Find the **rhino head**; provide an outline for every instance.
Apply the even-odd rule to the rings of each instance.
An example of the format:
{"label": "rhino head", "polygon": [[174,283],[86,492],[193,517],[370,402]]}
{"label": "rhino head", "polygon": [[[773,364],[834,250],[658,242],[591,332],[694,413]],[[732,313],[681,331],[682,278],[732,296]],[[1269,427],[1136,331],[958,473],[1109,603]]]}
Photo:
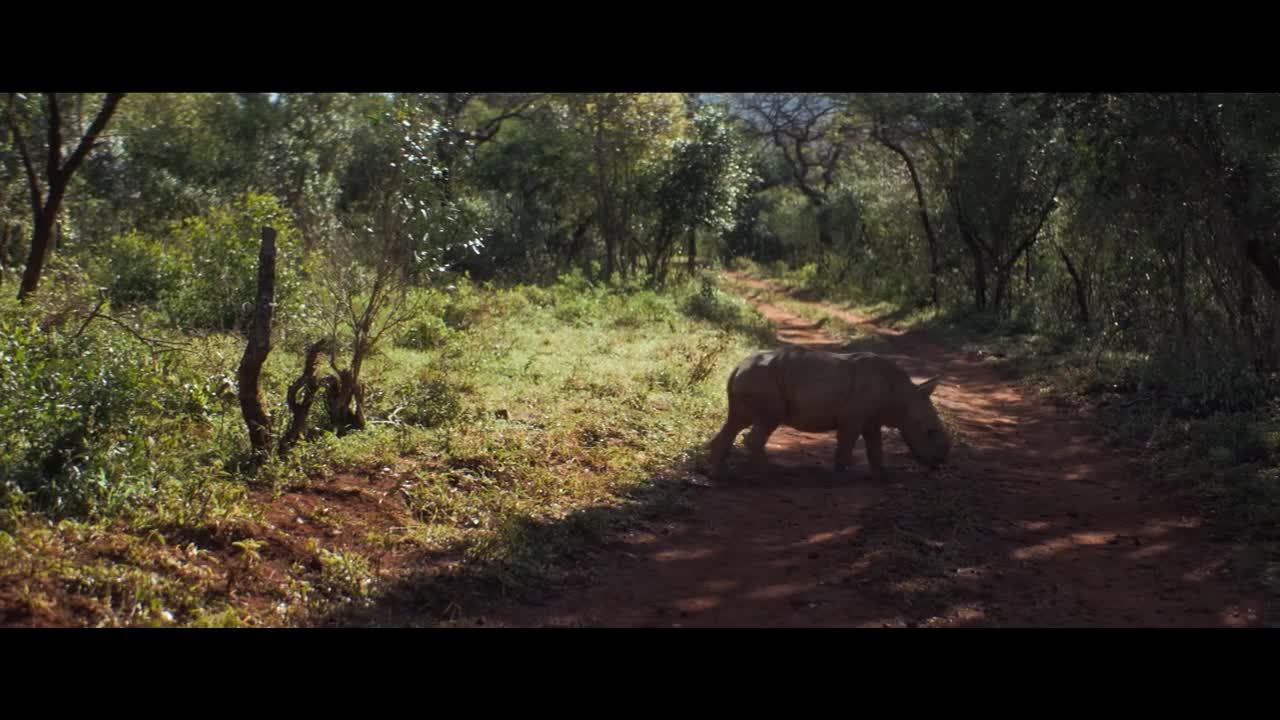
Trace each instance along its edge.
{"label": "rhino head", "polygon": [[936,467],[946,462],[951,446],[951,440],[932,403],[931,396],[939,381],[937,376],[917,385],[913,384],[903,405],[899,430],[913,457],[919,462],[930,467]]}

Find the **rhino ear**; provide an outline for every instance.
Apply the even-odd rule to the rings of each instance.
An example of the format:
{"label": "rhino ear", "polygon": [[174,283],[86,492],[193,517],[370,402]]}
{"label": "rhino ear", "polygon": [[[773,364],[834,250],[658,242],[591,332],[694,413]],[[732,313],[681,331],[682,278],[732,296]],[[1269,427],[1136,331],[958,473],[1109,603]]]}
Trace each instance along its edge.
{"label": "rhino ear", "polygon": [[940,379],[940,377],[933,377],[915,386],[920,391],[924,397],[930,397],[937,386]]}

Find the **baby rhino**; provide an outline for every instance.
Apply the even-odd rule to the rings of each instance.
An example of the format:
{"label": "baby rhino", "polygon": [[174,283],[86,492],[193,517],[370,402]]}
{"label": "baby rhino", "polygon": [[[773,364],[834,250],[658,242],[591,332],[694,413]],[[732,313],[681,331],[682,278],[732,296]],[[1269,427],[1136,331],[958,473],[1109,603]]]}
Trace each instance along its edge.
{"label": "baby rhino", "polygon": [[766,440],[780,424],[808,433],[837,432],[835,471],[842,472],[852,464],[854,446],[860,434],[865,440],[867,456],[874,478],[883,479],[882,425],[899,429],[915,460],[931,467],[944,463],[952,445],[930,399],[939,378],[934,378],[915,386],[906,372],[887,359],[871,353],[839,354],[792,347],[754,354],[736,367],[728,381],[728,419],[710,444],[711,477],[722,477],[733,441],[745,427],[753,427],[745,441],[754,462],[764,464]]}

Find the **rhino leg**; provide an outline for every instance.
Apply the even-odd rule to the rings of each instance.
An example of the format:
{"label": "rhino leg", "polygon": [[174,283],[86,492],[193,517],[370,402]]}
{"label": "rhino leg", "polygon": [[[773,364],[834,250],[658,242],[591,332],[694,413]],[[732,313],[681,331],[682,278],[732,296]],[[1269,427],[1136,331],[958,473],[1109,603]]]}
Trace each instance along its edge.
{"label": "rhino leg", "polygon": [[749,416],[731,404],[729,415],[721,429],[710,443],[710,453],[711,477],[716,478],[722,477],[725,471],[727,459],[735,439],[740,432],[752,423]]}
{"label": "rhino leg", "polygon": [[859,434],[854,430],[846,426],[839,426],[837,430],[837,444],[835,454],[834,466],[835,472],[840,473],[848,469],[854,463],[853,450]]}
{"label": "rhino leg", "polygon": [[881,424],[877,421],[871,421],[862,428],[862,434],[864,438],[866,452],[873,479],[880,480],[884,479],[883,455],[881,431]]}
{"label": "rhino leg", "polygon": [[752,462],[757,465],[764,465],[768,462],[765,447],[770,436],[780,424],[769,419],[757,419],[753,425],[744,442],[750,452]]}

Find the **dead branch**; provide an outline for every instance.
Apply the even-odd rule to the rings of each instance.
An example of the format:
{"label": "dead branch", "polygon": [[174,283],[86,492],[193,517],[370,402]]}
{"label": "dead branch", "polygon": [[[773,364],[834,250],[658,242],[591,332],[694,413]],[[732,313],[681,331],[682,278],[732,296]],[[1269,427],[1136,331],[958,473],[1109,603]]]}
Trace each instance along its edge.
{"label": "dead branch", "polygon": [[239,397],[243,416],[249,433],[255,464],[265,460],[271,444],[271,423],[262,402],[259,389],[261,369],[271,349],[271,330],[274,307],[275,267],[276,250],[275,243],[277,232],[272,228],[263,226],[257,279],[258,291],[255,312],[244,355],[238,369]]}
{"label": "dead branch", "polygon": [[284,456],[306,432],[310,410],[317,390],[321,384],[316,375],[316,366],[321,353],[332,353],[331,344],[328,339],[322,339],[312,344],[307,351],[302,373],[289,387],[286,400],[291,416],[290,426],[282,437],[278,449],[279,455]]}

